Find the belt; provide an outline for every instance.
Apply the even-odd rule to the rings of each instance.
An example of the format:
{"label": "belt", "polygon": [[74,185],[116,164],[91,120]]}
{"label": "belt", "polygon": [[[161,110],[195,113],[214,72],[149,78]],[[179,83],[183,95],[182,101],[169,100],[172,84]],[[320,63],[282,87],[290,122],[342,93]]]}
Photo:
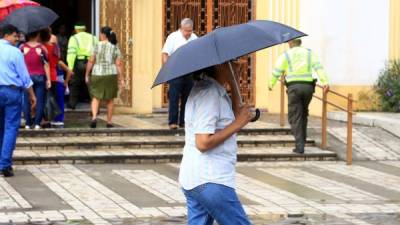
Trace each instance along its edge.
{"label": "belt", "polygon": [[286,86],[288,87],[295,84],[305,84],[312,85],[314,86],[316,82],[301,81],[294,81],[290,82],[286,82]]}
{"label": "belt", "polygon": [[0,87],[5,87],[10,88],[15,90],[19,90],[19,91],[23,90],[23,88],[15,85],[0,85]]}
{"label": "belt", "polygon": [[88,60],[89,56],[77,56],[76,59],[79,60]]}

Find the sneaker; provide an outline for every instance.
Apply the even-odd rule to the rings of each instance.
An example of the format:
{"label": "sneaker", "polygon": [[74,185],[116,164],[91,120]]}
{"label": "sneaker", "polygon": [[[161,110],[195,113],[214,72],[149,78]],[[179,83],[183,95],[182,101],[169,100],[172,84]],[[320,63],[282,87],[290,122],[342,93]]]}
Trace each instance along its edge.
{"label": "sneaker", "polygon": [[35,125],[34,128],[34,130],[40,130],[41,129],[40,125]]}
{"label": "sneaker", "polygon": [[62,122],[51,122],[51,127],[58,128],[63,128],[64,127],[64,123]]}
{"label": "sneaker", "polygon": [[115,126],[113,124],[109,123],[107,123],[106,127],[109,128],[113,128]]}
{"label": "sneaker", "polygon": [[51,123],[49,122],[44,123],[42,124],[42,128],[51,128]]}
{"label": "sneaker", "polygon": [[74,106],[69,103],[67,103],[67,108],[73,110],[75,110],[76,106]]}
{"label": "sneaker", "polygon": [[31,129],[31,127],[29,125],[25,125],[25,129]]}

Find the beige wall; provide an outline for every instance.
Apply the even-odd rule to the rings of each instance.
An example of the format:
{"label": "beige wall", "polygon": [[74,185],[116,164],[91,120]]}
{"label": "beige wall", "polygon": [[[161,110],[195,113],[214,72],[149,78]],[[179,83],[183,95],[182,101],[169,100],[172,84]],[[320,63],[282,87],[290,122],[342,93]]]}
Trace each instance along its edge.
{"label": "beige wall", "polygon": [[[256,52],[256,57],[256,107],[266,109],[271,112],[275,113],[279,112],[280,106],[280,85],[278,82],[273,91],[268,91],[267,85],[272,73],[274,63],[279,55],[288,47],[284,44]],[[290,26],[297,28],[299,25],[299,8],[300,0],[256,0],[256,19],[271,20],[284,23]]]}
{"label": "beige wall", "polygon": [[133,37],[134,41],[133,54],[133,62],[132,95],[133,107],[130,109],[120,109],[120,112],[131,112],[139,114],[143,114],[152,113],[154,107],[161,107],[161,87],[150,89],[157,73],[161,65],[161,56],[160,52],[162,47],[162,12],[163,6],[161,0],[134,0],[133,15]]}
{"label": "beige wall", "polygon": [[392,59],[400,59],[400,7],[400,1],[398,0],[390,0],[390,11],[389,16],[390,24],[389,45],[389,58]]}
{"label": "beige wall", "polygon": [[[162,47],[163,5],[161,0],[134,0],[134,16],[133,21],[134,41],[133,56],[134,54],[133,77],[133,108],[119,110],[123,112],[146,113],[151,113],[153,109],[162,107],[162,92],[161,87],[150,89],[153,81],[161,65],[161,56],[160,51]],[[280,98],[280,83],[276,85],[273,91],[268,91],[267,84],[270,78],[273,65],[279,55],[287,49],[287,46],[285,44],[274,47],[256,53],[255,66],[255,89],[256,93],[255,98],[256,107],[263,109],[267,109],[271,112],[275,113],[279,112]],[[255,16],[256,19],[266,19],[281,22],[300,29],[300,21],[301,17],[300,4],[305,1],[299,0],[256,0],[255,5],[256,9]],[[396,13],[400,10],[400,1],[396,0],[390,0],[390,57],[395,58],[400,56],[400,14]],[[343,94],[352,93],[357,100],[360,91],[369,93],[372,87],[371,85],[333,85],[332,89],[336,90]],[[314,115],[320,115],[321,109],[321,102],[315,98],[310,105],[310,113]],[[333,97],[331,100],[340,105],[345,106],[344,101]],[[356,106],[360,108],[365,108],[361,103]],[[149,17],[148,15],[158,15]],[[285,98],[285,108],[287,103]]]}
{"label": "beige wall", "polygon": [[[374,78],[367,84],[360,82],[349,83],[343,82],[336,84],[335,79],[339,76],[348,76],[350,71],[338,73],[336,71],[337,67],[336,63],[338,59],[335,54],[340,54],[343,50],[333,49],[335,57],[327,57],[329,48],[319,48],[318,43],[326,39],[320,37],[320,36],[332,34],[328,33],[318,26],[318,20],[312,17],[317,15],[323,17],[324,14],[319,15],[313,8],[306,10],[304,9],[310,6],[317,7],[314,3],[318,3],[319,7],[325,8],[332,4],[337,6],[340,3],[332,2],[328,3],[315,0],[256,0],[256,19],[266,19],[281,22],[301,30],[310,35],[304,39],[304,46],[309,47],[317,52],[326,68],[331,79],[331,89],[347,96],[349,93],[353,94],[353,98],[358,101],[360,94],[364,94],[364,100],[355,103],[354,107],[359,110],[367,110],[374,108],[365,99],[366,94],[368,99],[374,100],[373,84],[379,72],[373,72]],[[276,113],[280,113],[280,84],[278,83],[272,92],[267,90],[267,85],[268,81],[271,77],[271,71],[278,55],[284,52],[288,48],[284,44],[279,46],[260,51],[256,53],[256,106],[260,108],[266,108],[269,112]],[[400,13],[400,1],[396,0],[390,0],[390,58],[400,58]],[[310,105],[310,114],[320,116],[322,105],[320,100],[314,98]],[[340,106],[347,107],[346,101],[342,98],[330,95],[329,100]],[[384,64],[385,59],[373,61],[376,64]],[[285,112],[287,112],[287,99],[285,94]],[[328,111],[337,110],[335,107],[328,107]],[[365,16],[360,14],[354,14],[354,18]],[[311,23],[316,24],[315,29],[310,29]],[[321,96],[320,90],[317,89],[316,95]],[[360,74],[357,76],[364,76],[359,73],[350,73],[353,74]],[[351,38],[351,32],[346,34]],[[383,40],[382,45],[386,45]],[[343,0],[341,4],[346,3]],[[340,40],[344,37],[338,37]],[[379,12],[383,12],[382,8]],[[322,22],[319,26],[323,25]]]}

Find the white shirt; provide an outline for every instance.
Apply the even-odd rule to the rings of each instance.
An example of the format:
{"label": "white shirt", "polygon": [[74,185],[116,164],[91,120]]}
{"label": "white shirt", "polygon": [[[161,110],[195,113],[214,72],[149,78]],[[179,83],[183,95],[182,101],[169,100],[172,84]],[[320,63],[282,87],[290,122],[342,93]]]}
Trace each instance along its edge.
{"label": "white shirt", "polygon": [[197,35],[193,33],[191,35],[189,39],[187,39],[185,38],[180,30],[177,30],[169,35],[166,40],[166,41],[162,50],[162,53],[167,53],[169,56],[173,54],[177,49],[190,41],[197,39]]}
{"label": "white shirt", "polygon": [[196,82],[187,101],[185,111],[185,144],[183,152],[183,157],[180,168],[179,181],[182,187],[186,190],[190,190],[204,183],[212,183],[221,184],[230,187],[235,188],[235,169],[237,148],[236,135],[230,137],[218,146],[202,154],[196,147],[195,140],[195,134],[213,134],[229,125],[235,119],[233,113],[231,101],[225,89],[215,80],[207,77],[206,80]]}

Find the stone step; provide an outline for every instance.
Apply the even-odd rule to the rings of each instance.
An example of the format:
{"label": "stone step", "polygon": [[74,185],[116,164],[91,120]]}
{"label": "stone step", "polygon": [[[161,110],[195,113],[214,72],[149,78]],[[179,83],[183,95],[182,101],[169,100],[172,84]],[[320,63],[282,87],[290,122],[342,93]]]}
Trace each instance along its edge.
{"label": "stone step", "polygon": [[[158,163],[179,162],[182,157],[182,148],[174,148],[168,149],[164,148],[158,149],[125,149],[95,150],[97,151],[89,150],[74,149],[68,150],[49,150],[45,151],[41,150],[16,150],[14,153],[14,164],[54,164],[58,163],[63,164],[90,163]],[[321,160],[337,160],[337,155],[333,152],[322,150],[316,147],[307,147],[305,154],[298,154],[292,153],[292,148],[288,147],[252,148],[244,147],[238,149],[238,161],[276,161]]]}
{"label": "stone step", "polygon": [[[162,136],[167,136],[184,135],[184,129],[174,130],[163,128],[150,129],[128,128],[98,128],[94,129],[86,128],[69,128],[67,129],[53,129],[31,130],[21,129],[19,133],[19,137],[60,137],[89,136],[150,136],[148,135],[155,136],[153,135]],[[290,128],[280,128],[272,127],[270,128],[246,128],[242,129],[239,133],[241,135],[285,135],[290,134]]]}
{"label": "stone step", "polygon": [[[176,136],[75,136],[67,137],[69,136],[57,137],[22,137],[18,138],[16,148],[22,150],[33,150],[37,149],[48,150],[87,149],[103,149],[126,148],[132,149],[145,148],[182,148],[185,142],[184,138],[181,134]],[[294,146],[294,139],[292,135],[238,135],[237,138],[239,147],[271,147],[284,146],[289,147]],[[307,140],[307,146],[312,146],[315,144],[314,140]]]}

